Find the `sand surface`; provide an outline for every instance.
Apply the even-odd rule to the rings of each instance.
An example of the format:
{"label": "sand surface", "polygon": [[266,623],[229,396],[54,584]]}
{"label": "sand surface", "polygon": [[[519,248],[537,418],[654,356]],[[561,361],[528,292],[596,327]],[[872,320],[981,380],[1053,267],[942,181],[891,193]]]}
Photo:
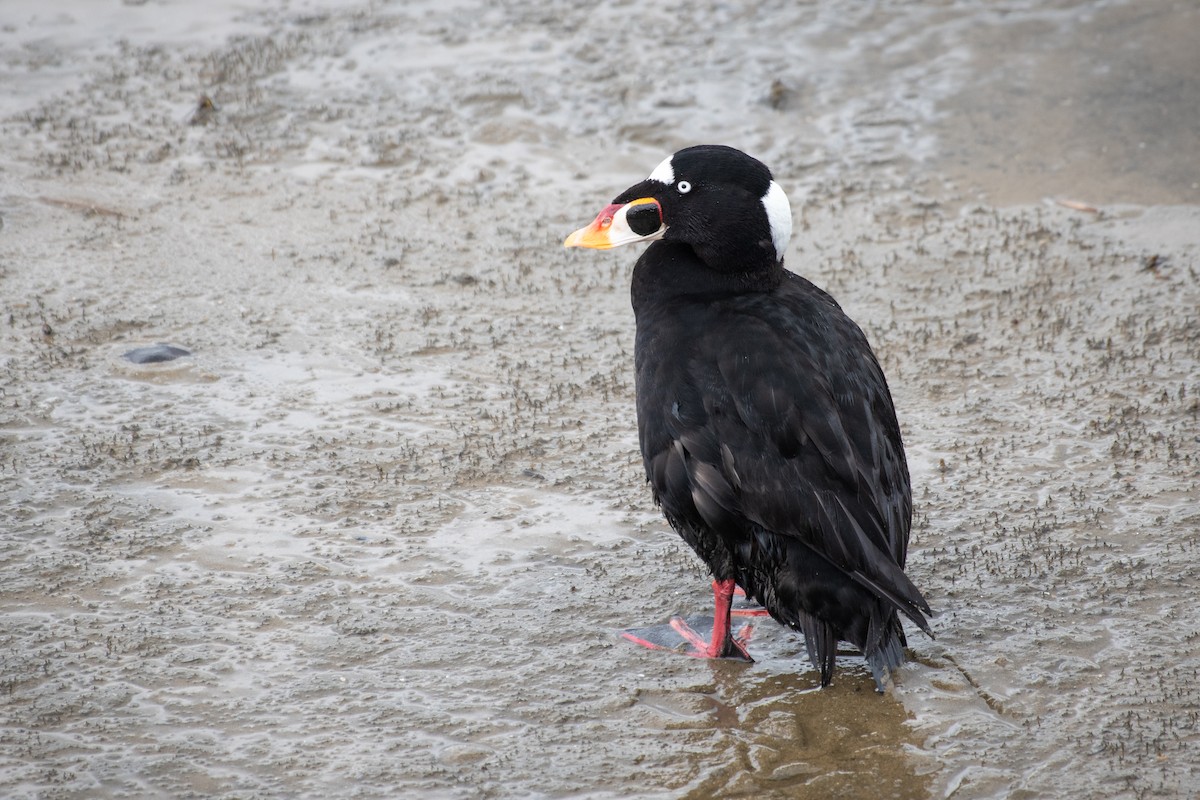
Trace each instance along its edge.
{"label": "sand surface", "polygon": [[[1200,792],[1200,136],[1199,10],[1190,2],[656,3],[219,3],[6,1],[0,8],[0,757],[0,795],[12,798],[183,797],[1189,798]],[[564,251],[562,238],[676,148],[699,142],[731,143],[765,160],[792,198],[796,229],[786,263],[833,293],[870,336],[890,379],[909,449],[917,509],[908,571],[936,609],[936,642],[917,635],[892,693],[878,697],[861,658],[841,657],[834,687],[819,691],[799,637],[760,623],[751,665],[703,662],[632,648],[614,631],[704,609],[710,598],[704,570],[659,517],[644,486],[633,418],[631,272],[637,250]],[[123,354],[163,342],[192,352],[182,360],[136,365]]]}

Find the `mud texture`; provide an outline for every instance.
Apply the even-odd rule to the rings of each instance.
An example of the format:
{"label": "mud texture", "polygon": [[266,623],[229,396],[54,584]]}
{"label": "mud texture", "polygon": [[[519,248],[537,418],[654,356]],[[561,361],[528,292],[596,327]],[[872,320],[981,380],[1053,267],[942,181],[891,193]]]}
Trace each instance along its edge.
{"label": "mud texture", "polygon": [[[286,3],[40,3],[12,0],[0,15],[0,629],[0,795],[13,798],[178,797],[675,797],[862,798],[1192,797],[1200,791],[1200,263],[1200,142],[1195,134],[1198,9],[1187,2],[729,3]],[[842,657],[833,688],[819,691],[798,637],[762,622],[752,638],[756,664],[709,663],[632,648],[614,631],[705,609],[709,594],[703,569],[661,520],[644,487],[634,427],[628,280],[636,251],[565,252],[561,238],[679,146],[730,143],[763,158],[792,197],[796,227],[787,265],[830,290],[865,328],[889,375],[909,449],[917,512],[908,570],[936,610],[936,642],[915,635],[893,692],[878,697],[861,658]],[[135,364],[125,353],[164,345],[189,355]]]}

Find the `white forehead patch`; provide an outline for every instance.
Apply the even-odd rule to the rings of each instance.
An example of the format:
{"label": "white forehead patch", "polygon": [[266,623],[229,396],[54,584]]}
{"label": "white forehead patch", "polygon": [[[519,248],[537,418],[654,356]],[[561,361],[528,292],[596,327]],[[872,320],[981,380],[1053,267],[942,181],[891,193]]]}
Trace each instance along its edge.
{"label": "white forehead patch", "polygon": [[777,259],[782,260],[792,232],[792,218],[790,204],[786,195],[781,187],[773,179],[767,191],[761,199],[767,215],[772,239]]}
{"label": "white forehead patch", "polygon": [[660,163],[649,176],[649,180],[655,180],[671,186],[675,181],[675,177],[672,162],[673,156],[667,158]]}

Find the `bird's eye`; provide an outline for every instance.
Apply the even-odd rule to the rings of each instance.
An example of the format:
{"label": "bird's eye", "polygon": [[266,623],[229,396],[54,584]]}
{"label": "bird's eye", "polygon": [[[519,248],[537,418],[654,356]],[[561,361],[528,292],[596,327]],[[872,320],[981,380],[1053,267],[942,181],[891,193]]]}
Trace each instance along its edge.
{"label": "bird's eye", "polygon": [[680,180],[676,185],[677,191],[681,194],[685,194],[689,192],[692,188],[690,182],[684,180]]}

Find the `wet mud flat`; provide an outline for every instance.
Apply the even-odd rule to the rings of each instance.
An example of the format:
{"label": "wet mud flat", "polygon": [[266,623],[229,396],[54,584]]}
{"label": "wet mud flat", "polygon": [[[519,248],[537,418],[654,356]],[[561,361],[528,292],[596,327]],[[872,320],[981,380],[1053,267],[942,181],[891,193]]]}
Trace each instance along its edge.
{"label": "wet mud flat", "polygon": [[[1194,612],[1200,504],[1200,209],[1188,176],[1162,164],[1200,162],[1172,108],[1185,108],[1188,64],[1145,48],[1195,19],[1187,6],[1155,4],[871,7],[818,5],[597,7],[408,3],[243,9],[229,3],[192,20],[176,6],[76,7],[51,16],[19,3],[0,27],[5,83],[0,174],[0,793],[13,797],[181,796],[688,797],[1187,797],[1200,791],[1200,621]],[[752,641],[756,664],[704,663],[633,649],[613,631],[705,608],[706,576],[650,504],[633,433],[631,253],[566,253],[561,238],[676,147],[704,140],[733,143],[765,159],[792,197],[797,230],[787,264],[832,292],[867,331],[889,375],[908,444],[917,513],[908,570],[938,611],[936,642],[917,638],[892,694],[877,697],[864,664],[847,655],[830,690],[818,691],[798,638],[761,623]],[[1125,31],[1120,63],[1152,66],[1146,92],[1102,92],[1078,69],[1078,102],[1041,116],[1034,92],[1064,46],[1085,64]],[[1006,154],[997,108],[1009,108],[1041,149]],[[1140,137],[1139,118],[1160,134],[1099,159],[1104,129]],[[1127,96],[1133,113],[1064,140],[1063,122],[1120,112]],[[137,364],[124,354],[163,343],[191,355]]]}

